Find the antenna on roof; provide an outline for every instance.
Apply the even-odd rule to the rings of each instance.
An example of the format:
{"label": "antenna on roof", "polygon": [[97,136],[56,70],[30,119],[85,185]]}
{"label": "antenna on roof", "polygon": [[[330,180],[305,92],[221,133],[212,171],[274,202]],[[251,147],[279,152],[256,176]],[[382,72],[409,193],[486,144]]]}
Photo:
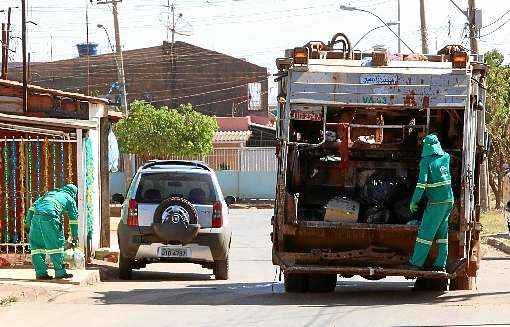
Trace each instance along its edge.
{"label": "antenna on roof", "polygon": [[[191,36],[192,32],[192,27],[190,23],[183,20],[183,13],[176,13],[176,8],[175,3],[170,4],[170,0],[167,0],[167,5],[163,6],[169,10],[167,10],[166,37],[166,41],[169,42],[170,33],[171,31],[171,44],[174,44],[175,40],[175,35]],[[178,26],[181,22],[181,21],[185,23],[191,30],[187,30],[183,29],[177,32]]]}

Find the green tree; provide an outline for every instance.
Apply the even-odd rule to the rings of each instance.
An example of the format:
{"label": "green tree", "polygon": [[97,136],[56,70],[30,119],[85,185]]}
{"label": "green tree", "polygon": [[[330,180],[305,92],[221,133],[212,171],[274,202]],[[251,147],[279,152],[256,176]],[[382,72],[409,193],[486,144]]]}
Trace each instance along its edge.
{"label": "green tree", "polygon": [[170,109],[166,107],[157,108],[144,101],[136,101],[130,104],[129,115],[118,122],[115,126],[115,133],[118,139],[120,152],[128,154],[135,154],[146,160],[152,158],[167,158],[171,156],[189,156],[207,154],[212,151],[212,142],[214,135],[218,128],[217,121],[213,118],[194,111],[190,104],[181,106],[176,109]]}
{"label": "green tree", "polygon": [[510,134],[510,67],[503,65],[504,57],[501,53],[496,50],[492,50],[486,54],[485,61],[489,68],[487,80],[486,126],[492,140],[492,146],[488,157],[489,171],[489,183],[496,199],[496,209],[500,209],[503,198],[503,191],[507,166],[510,156],[510,144],[509,140]]}

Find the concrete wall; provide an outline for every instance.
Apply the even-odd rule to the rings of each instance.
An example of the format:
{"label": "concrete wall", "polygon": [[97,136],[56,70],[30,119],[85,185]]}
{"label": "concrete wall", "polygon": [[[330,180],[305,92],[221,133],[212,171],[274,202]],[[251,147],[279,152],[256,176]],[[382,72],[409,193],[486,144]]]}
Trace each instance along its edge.
{"label": "concrete wall", "polygon": [[111,199],[111,195],[118,193],[125,195],[123,194],[125,194],[124,189],[125,191],[125,180],[124,176],[125,176],[123,172],[116,172],[114,173],[110,173],[110,197]]}
{"label": "concrete wall", "polygon": [[230,171],[218,171],[217,173],[218,179],[224,195],[227,196],[231,195],[237,198],[244,199],[275,199],[276,177],[276,172],[252,172]]}
{"label": "concrete wall", "polygon": [[[251,172],[229,171],[217,171],[216,173],[224,196],[228,196],[231,195],[243,199],[275,199],[276,177],[276,172]],[[118,193],[124,194],[124,172],[110,173],[110,194],[112,195]]]}

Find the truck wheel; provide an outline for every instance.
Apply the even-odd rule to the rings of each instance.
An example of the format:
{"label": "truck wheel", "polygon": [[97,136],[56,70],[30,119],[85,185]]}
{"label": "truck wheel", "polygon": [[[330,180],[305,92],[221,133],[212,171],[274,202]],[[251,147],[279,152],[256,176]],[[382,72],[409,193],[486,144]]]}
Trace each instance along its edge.
{"label": "truck wheel", "polygon": [[450,280],[450,290],[475,290],[476,288],[476,280],[474,277],[464,276],[459,276]]}
{"label": "truck wheel", "polygon": [[307,274],[285,273],[284,274],[284,282],[285,292],[292,293],[302,293],[307,291],[308,285],[308,276]]}
{"label": "truck wheel", "polygon": [[227,280],[229,277],[229,259],[228,257],[224,260],[219,260],[214,262],[213,273],[215,275],[215,279],[218,280]]}
{"label": "truck wheel", "polygon": [[310,274],[308,282],[308,288],[310,292],[319,293],[325,293],[334,292],[336,287],[337,279],[337,274]]}
{"label": "truck wheel", "polygon": [[418,291],[439,291],[444,292],[448,291],[448,279],[435,279],[421,278],[417,278],[415,282],[413,290]]}
{"label": "truck wheel", "polygon": [[130,259],[125,257],[121,254],[120,253],[119,260],[119,278],[125,280],[131,280],[132,278],[132,265]]}

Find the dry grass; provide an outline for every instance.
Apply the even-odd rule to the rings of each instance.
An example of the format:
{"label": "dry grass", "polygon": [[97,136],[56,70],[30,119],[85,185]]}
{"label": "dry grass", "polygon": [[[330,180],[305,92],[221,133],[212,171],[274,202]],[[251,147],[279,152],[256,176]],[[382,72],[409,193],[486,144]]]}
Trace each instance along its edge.
{"label": "dry grass", "polygon": [[13,296],[10,296],[0,299],[0,306],[6,306],[10,304],[14,303],[18,301],[17,297]]}
{"label": "dry grass", "polygon": [[482,235],[494,234],[501,233],[509,233],[507,223],[502,211],[496,210],[492,210],[488,212],[481,214],[481,223],[483,227],[482,231]]}

